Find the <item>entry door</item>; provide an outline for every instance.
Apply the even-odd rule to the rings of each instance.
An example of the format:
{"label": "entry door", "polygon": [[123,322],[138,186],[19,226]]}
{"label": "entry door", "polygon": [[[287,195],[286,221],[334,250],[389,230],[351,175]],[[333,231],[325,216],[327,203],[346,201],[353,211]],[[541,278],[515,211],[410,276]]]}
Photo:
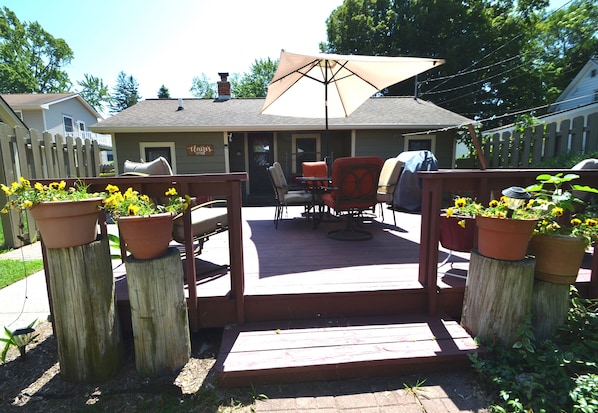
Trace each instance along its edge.
{"label": "entry door", "polygon": [[272,187],[268,177],[266,168],[273,164],[273,135],[268,133],[248,133],[249,159],[249,173],[250,193],[254,195],[264,194],[268,194],[272,193]]}

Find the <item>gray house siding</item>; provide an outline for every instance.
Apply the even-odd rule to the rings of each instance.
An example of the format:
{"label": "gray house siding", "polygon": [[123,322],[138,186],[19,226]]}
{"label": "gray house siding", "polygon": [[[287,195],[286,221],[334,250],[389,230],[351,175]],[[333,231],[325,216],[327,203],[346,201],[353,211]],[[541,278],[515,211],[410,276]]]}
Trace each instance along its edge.
{"label": "gray house siding", "polygon": [[32,110],[25,109],[21,110],[24,122],[30,129],[34,129],[40,132],[45,131],[44,115],[42,111],[38,110]]}
{"label": "gray house siding", "polygon": [[77,99],[69,99],[52,105],[52,110],[46,111],[46,128],[53,134],[58,134],[65,135],[63,116],[67,116],[72,118],[74,131],[78,133],[77,122],[81,121],[85,123],[86,130],[90,125],[94,124],[98,121],[89,111],[85,109]]}
{"label": "gray house siding", "polygon": [[[118,155],[118,171],[122,173],[124,166],[124,162],[127,160],[138,162],[146,159],[141,150],[142,143],[170,143],[174,144],[175,151],[172,155],[176,160],[172,166],[177,174],[204,173],[226,173],[224,160],[225,156],[222,133],[218,132],[195,133],[191,132],[182,132],[178,133],[139,133],[115,134],[116,138],[116,152]],[[214,151],[214,156],[191,156],[187,154],[187,145],[213,145]]]}

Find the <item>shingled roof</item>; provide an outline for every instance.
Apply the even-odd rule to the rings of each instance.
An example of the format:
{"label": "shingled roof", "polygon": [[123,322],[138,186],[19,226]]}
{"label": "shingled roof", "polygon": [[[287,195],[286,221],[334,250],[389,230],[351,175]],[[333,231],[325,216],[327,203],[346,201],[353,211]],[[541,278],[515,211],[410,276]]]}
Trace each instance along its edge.
{"label": "shingled roof", "polygon": [[[183,110],[179,110],[179,103],[177,99],[150,99],[142,101],[131,107],[90,127],[92,131],[99,133],[130,132],[243,131],[311,130],[324,128],[324,118],[298,118],[259,114],[264,102],[264,98],[254,99],[233,99],[222,101],[207,99],[183,99]],[[469,119],[428,102],[410,97],[375,97],[367,101],[347,118],[329,118],[329,129],[433,129],[457,126],[473,122]]]}

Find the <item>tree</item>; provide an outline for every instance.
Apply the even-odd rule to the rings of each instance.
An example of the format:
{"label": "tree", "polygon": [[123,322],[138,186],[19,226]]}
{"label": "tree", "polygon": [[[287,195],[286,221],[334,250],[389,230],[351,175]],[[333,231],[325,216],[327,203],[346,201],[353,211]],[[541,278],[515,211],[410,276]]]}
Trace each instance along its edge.
{"label": "tree", "polygon": [[157,96],[160,99],[168,99],[171,97],[168,88],[163,85],[162,85],[159,90]]}
{"label": "tree", "polygon": [[141,98],[138,92],[138,83],[132,75],[127,76],[122,70],[117,77],[116,85],[113,90],[112,100],[110,103],[110,109],[111,113],[118,113],[125,109],[138,103]]}
{"label": "tree", "polygon": [[4,6],[0,12],[0,93],[55,93],[69,91],[72,85],[67,73],[61,68],[71,62],[74,53],[63,39],[54,37],[43,29],[39,23],[21,23],[14,13]]}
{"label": "tree", "polygon": [[250,73],[243,74],[239,79],[232,79],[231,84],[232,94],[236,97],[265,97],[268,89],[268,85],[273,77],[278,65],[278,60],[274,61],[269,58],[265,59],[255,60],[250,69]]}
{"label": "tree", "polygon": [[108,86],[104,84],[103,80],[92,75],[88,74],[84,74],[84,80],[76,82],[83,88],[77,91],[78,94],[98,112],[102,113],[105,109],[105,105],[109,105],[112,99],[108,89]]}
{"label": "tree", "polygon": [[208,78],[205,73],[202,73],[201,76],[194,76],[192,80],[192,85],[189,91],[191,92],[194,97],[201,98],[208,98],[210,99],[216,97],[216,88],[214,83],[210,83]]}
{"label": "tree", "polygon": [[[458,0],[446,0],[440,8],[437,0],[379,0],[375,2],[364,0],[345,0],[343,4],[333,11],[327,21],[328,42],[320,45],[322,50],[333,53],[433,57],[446,58],[446,64],[418,76],[417,95],[470,118],[486,119],[508,112],[522,110],[547,103],[550,88],[556,86],[560,91],[571,79],[553,67],[561,65],[549,51],[554,43],[547,35],[549,18],[546,10],[547,0],[472,0],[465,2]],[[570,47],[563,51],[568,57],[577,52],[574,67],[577,72],[596,51],[596,5],[586,1],[577,0],[558,19],[559,23],[567,22],[568,39],[576,44],[585,44],[583,48]],[[385,93],[393,95],[413,94],[415,80],[411,79],[389,88]],[[577,12],[578,18],[572,17],[573,9],[582,9],[582,3],[585,9]]]}

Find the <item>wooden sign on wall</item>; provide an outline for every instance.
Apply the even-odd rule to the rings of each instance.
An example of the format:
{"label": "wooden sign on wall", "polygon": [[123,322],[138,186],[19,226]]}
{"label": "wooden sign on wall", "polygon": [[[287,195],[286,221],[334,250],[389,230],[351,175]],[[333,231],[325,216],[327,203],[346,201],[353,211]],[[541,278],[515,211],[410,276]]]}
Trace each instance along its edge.
{"label": "wooden sign on wall", "polygon": [[214,154],[214,145],[210,144],[194,144],[190,145],[187,145],[186,150],[187,148],[187,155],[190,156],[213,156]]}

